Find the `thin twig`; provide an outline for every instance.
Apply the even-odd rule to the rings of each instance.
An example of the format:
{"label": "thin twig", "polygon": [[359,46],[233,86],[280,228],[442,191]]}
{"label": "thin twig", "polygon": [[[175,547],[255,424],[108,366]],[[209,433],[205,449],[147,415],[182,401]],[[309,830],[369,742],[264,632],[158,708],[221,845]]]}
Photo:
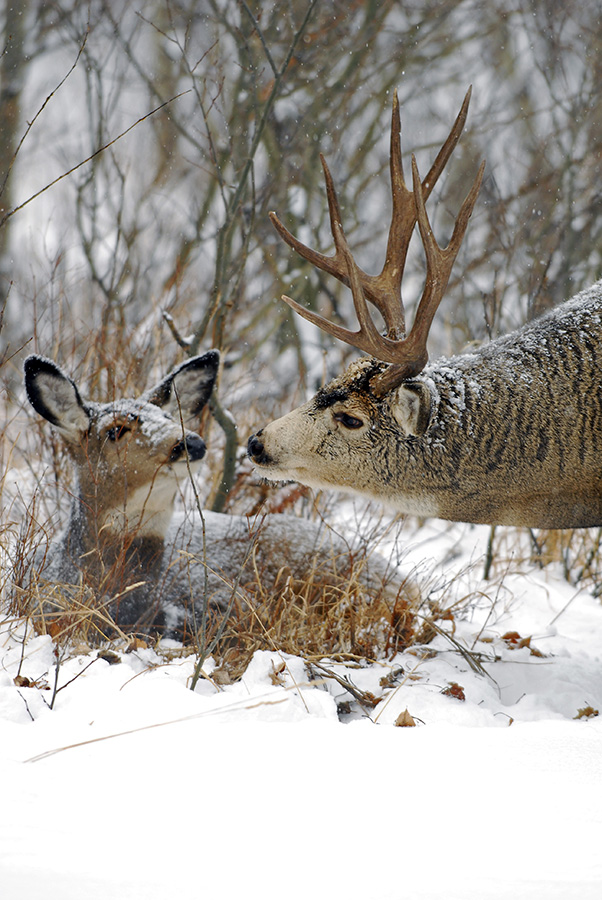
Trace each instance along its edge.
{"label": "thin twig", "polygon": [[47,191],[59,182],[73,173],[91,161],[125,136],[138,125],[158,112],[169,104],[190,92],[190,89],[178,94],[166,101],[143,116],[110,141],[98,149],[88,157],[55,179],[8,212],[0,220],[0,228],[16,213],[20,211],[34,200]]}
{"label": "thin twig", "polygon": [[263,111],[252,140],[251,145],[236,188],[226,208],[225,220],[219,232],[214,283],[208,309],[192,340],[190,350],[192,355],[196,354],[203,339],[209,323],[223,300],[222,285],[226,254],[226,245],[233,227],[237,220],[236,213],[247,185],[247,180],[251,169],[271,111],[281,86],[282,81],[301,38],[306,28],[318,0],[311,0],[302,23],[294,36],[283,64],[275,76],[271,91],[264,105]]}
{"label": "thin twig", "polygon": [[236,422],[230,413],[222,407],[215,393],[210,400],[209,405],[211,413],[222,430],[226,439],[223,457],[223,468],[221,477],[212,506],[214,512],[223,512],[228,495],[234,481],[238,446],[238,434]]}
{"label": "thin twig", "polygon": [[278,77],[278,71],[262,31],[256,18],[253,14],[245,0],[238,0],[251,21],[252,25],[258,36],[263,48],[269,64],[275,76]]}
{"label": "thin twig", "polygon": [[162,310],[161,316],[167,325],[176,343],[184,350],[188,353],[190,341],[183,337],[180,333],[170,313],[166,310]]}
{"label": "thin twig", "polygon": [[[75,60],[70,69],[54,89],[48,95],[27,127],[17,146],[0,187],[0,197],[2,196],[20,150],[34,125],[50,101],[60,89],[74,71],[78,64],[86,45],[89,32],[89,23],[82,43],[80,47]],[[0,226],[5,222],[3,218]]]}

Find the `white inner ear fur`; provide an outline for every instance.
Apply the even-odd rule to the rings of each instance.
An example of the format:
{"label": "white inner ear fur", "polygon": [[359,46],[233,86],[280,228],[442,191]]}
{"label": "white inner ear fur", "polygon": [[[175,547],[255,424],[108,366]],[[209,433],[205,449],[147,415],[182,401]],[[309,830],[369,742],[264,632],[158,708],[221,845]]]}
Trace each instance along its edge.
{"label": "white inner ear fur", "polygon": [[89,417],[78,401],[76,393],[70,381],[47,373],[40,373],[37,377],[37,384],[40,396],[47,408],[57,421],[55,426],[67,440],[77,441],[89,426]]}
{"label": "white inner ear fur", "polygon": [[186,369],[174,376],[169,405],[169,413],[178,419],[180,407],[185,421],[192,416],[192,411],[198,406],[206,381],[210,378],[212,373],[201,371],[190,371]]}
{"label": "white inner ear fur", "polygon": [[196,427],[200,410],[208,400],[212,390],[215,374],[214,370],[209,368],[200,370],[184,368],[173,377],[168,402],[162,407],[179,422],[180,412],[187,427]]}
{"label": "white inner ear fur", "polygon": [[426,433],[438,406],[439,397],[433,384],[422,381],[415,381],[403,384],[397,389],[391,403],[392,414],[407,437],[420,437]]}

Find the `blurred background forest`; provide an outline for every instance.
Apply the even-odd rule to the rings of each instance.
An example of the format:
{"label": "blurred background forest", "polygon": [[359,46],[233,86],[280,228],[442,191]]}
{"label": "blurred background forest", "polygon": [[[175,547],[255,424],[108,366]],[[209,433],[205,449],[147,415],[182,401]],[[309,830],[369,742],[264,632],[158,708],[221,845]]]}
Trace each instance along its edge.
{"label": "blurred background forest", "polygon": [[[488,340],[568,297],[602,276],[602,18],[599,0],[409,0],[290,0],[278,3],[248,0],[65,0],[4,2],[0,64],[0,374],[4,420],[1,469],[54,459],[53,484],[63,479],[59,445],[48,429],[31,428],[32,414],[23,410],[22,356],[34,351],[54,359],[96,399],[138,393],[187,354],[218,346],[224,357],[219,396],[214,413],[223,426],[210,425],[213,477],[202,499],[217,507],[247,512],[250,498],[236,488],[249,474],[243,448],[250,431],[290,408],[348,361],[352,353],[297,317],[278,298],[284,292],[348,325],[354,322],[349,292],[299,259],[279,240],[267,216],[271,209],[306,243],[330,253],[331,242],[319,152],[326,156],[338,187],[347,234],[360,264],[369,271],[381,270],[390,215],[388,159],[392,90],[399,90],[405,168],[412,150],[424,175],[446,136],[470,84],[474,92],[465,133],[428,206],[440,244],[448,241],[456,214],[481,159],[488,160],[484,183],[431,338],[431,357],[460,350],[469,342]],[[410,310],[422,287],[423,260],[417,238],[409,256],[404,298]]]}

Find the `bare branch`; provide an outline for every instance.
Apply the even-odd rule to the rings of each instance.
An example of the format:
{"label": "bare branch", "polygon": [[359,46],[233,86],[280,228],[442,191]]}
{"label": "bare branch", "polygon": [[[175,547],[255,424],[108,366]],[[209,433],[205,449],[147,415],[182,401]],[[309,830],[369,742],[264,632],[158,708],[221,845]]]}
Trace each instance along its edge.
{"label": "bare branch", "polygon": [[91,155],[58,177],[24,201],[5,214],[0,221],[0,228],[16,213],[20,211],[40,196],[58,183],[72,174],[94,159],[125,136],[141,123],[152,116],[171,103],[190,92],[190,88],[171,98],[141,117],[126,129],[110,141],[99,148]]}
{"label": "bare branch", "polygon": [[[16,148],[1,185],[0,186],[0,197],[2,196],[20,150],[34,125],[50,101],[65,83],[77,66],[85,48],[89,32],[89,22],[88,28],[81,44],[74,62],[69,70],[53,90],[48,95],[27,127]],[[0,228],[10,216],[8,214],[0,222]]]}

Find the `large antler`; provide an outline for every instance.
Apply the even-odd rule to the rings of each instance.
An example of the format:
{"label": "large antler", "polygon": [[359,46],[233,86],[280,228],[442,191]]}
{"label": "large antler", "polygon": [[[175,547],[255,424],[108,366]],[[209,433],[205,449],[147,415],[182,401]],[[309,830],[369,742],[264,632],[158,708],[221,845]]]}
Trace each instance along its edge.
{"label": "large antler", "polygon": [[[350,331],[305,308],[287,296],[282,298],[296,312],[331,335],[391,365],[386,371],[372,381],[372,389],[381,396],[406,379],[416,376],[424,367],[428,359],[426,344],[432,320],[444,293],[481,185],[485,162],[481,165],[472,187],[461,207],[449,245],[443,250],[435,240],[425,208],[425,203],[455,148],[465,124],[471,92],[469,88],[453,127],[425,178],[421,183],[414,155],[412,159],[413,192],[406,187],[401,159],[399,102],[395,91],[392,112],[390,164],[393,209],[385,262],[381,273],[376,276],[369,275],[356,264],[349,249],[342,225],[339,205],[331,174],[323,156],[321,160],[324,169],[331,226],[335,247],[334,256],[328,257],[304,245],[287,230],[273,212],[270,217],[280,236],[305,259],[350,287],[360,328],[357,332]],[[405,337],[405,318],[401,292],[401,282],[410,239],[417,221],[426,254],[427,271],[425,285],[410,333]],[[380,334],[369,313],[366,298],[375,305],[383,317],[387,331],[386,335]]]}

